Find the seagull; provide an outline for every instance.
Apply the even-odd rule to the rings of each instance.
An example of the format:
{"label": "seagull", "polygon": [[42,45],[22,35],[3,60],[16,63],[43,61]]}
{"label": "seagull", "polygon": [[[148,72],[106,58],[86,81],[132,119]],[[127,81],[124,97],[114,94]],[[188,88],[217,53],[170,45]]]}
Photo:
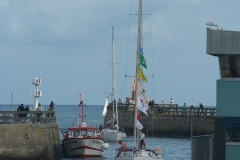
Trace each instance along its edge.
{"label": "seagull", "polygon": [[209,22],[205,24],[211,26],[209,27],[214,26],[219,26],[217,25],[212,22]]}
{"label": "seagull", "polygon": [[223,30],[223,28],[219,26],[217,29],[219,30]]}

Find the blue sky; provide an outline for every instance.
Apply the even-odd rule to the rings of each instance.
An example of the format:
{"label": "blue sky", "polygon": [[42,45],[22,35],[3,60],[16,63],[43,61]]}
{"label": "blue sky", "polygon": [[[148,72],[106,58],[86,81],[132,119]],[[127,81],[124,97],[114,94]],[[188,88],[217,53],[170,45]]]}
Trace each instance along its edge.
{"label": "blue sky", "polygon": [[[136,46],[137,16],[131,15],[137,13],[137,0],[73,0],[69,1],[63,0],[36,0],[32,1],[18,0],[0,0],[0,7],[0,92],[0,104],[11,104],[11,93],[14,93],[14,104],[33,104],[34,99],[30,92],[35,91],[35,86],[31,84],[33,78],[42,76],[43,82],[39,87],[43,95],[38,101],[43,104],[48,104],[53,101],[57,104],[79,104],[79,93],[84,94],[84,99],[87,104],[98,105],[104,105],[107,94],[111,89],[110,63],[111,47],[111,25],[114,26],[118,97],[124,101],[125,97],[131,95],[131,78],[125,78],[125,74],[130,76],[134,75],[134,69]],[[148,77],[149,81],[145,86],[149,96],[158,103],[163,100],[167,104],[172,97],[180,106],[184,103],[197,106],[200,102],[205,106],[216,106],[216,81],[219,77],[218,58],[206,54],[206,23],[211,21],[220,26],[225,30],[239,31],[240,26],[239,17],[239,11],[240,1],[236,0],[227,1],[191,0],[143,0],[143,25],[143,47],[149,69],[143,71],[146,76],[154,74],[154,78]]]}

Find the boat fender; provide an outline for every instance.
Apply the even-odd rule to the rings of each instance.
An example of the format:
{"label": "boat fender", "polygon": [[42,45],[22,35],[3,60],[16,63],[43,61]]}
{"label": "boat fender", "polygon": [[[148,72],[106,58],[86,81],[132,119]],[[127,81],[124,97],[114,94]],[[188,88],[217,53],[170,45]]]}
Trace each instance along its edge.
{"label": "boat fender", "polygon": [[159,155],[162,151],[162,149],[157,147],[153,149],[154,152]]}
{"label": "boat fender", "polygon": [[102,148],[105,150],[109,148],[109,144],[106,142],[105,141],[102,145]]}

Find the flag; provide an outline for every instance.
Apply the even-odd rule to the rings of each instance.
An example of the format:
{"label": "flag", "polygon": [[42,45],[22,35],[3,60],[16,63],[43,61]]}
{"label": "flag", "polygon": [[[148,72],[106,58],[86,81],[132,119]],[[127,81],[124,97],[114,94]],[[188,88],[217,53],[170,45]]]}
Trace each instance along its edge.
{"label": "flag", "polygon": [[139,82],[138,85],[138,93],[142,99],[142,100],[146,105],[148,101],[149,103],[149,99],[145,89],[141,82]]}
{"label": "flag", "polygon": [[148,116],[147,111],[146,113],[146,109],[139,95],[138,96],[138,109],[144,113]]}
{"label": "flag", "polygon": [[146,77],[145,77],[143,72],[140,66],[138,68],[138,76],[142,81],[147,82],[147,81]]}
{"label": "flag", "polygon": [[140,59],[140,64],[147,69],[147,66],[146,61],[143,55],[142,54],[138,54],[140,55],[139,61]]}
{"label": "flag", "polygon": [[145,54],[143,52],[143,47],[142,49],[141,44],[139,44],[139,51],[141,54]]}
{"label": "flag", "polygon": [[139,114],[137,114],[137,119],[140,120],[141,118]]}
{"label": "flag", "polygon": [[108,103],[108,102],[107,98],[105,104],[102,115],[105,116],[106,116]]}
{"label": "flag", "polygon": [[139,130],[140,130],[144,129],[143,128],[142,124],[136,119],[136,123],[137,121],[136,126]]}
{"label": "flag", "polygon": [[145,109],[146,110],[150,109],[149,108],[147,104],[142,101],[142,98],[139,99],[141,100],[143,105]]}

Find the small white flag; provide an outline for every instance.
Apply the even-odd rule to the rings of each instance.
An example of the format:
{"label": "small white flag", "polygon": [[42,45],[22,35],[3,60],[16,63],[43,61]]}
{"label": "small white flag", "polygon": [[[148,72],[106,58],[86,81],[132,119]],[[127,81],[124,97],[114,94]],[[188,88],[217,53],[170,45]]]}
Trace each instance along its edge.
{"label": "small white flag", "polygon": [[138,93],[140,96],[142,100],[145,104],[150,101],[149,100],[149,99],[145,89],[141,82],[139,80],[138,87]]}
{"label": "small white flag", "polygon": [[136,126],[139,130],[140,130],[144,129],[143,128],[142,124],[137,120],[139,119],[136,119],[136,123],[137,121]]}
{"label": "small white flag", "polygon": [[105,116],[106,116],[108,103],[108,102],[107,98],[106,100],[103,111],[102,115]]}
{"label": "small white flag", "polygon": [[[139,95],[138,96],[138,109],[144,113],[148,116],[147,112],[146,111],[146,110],[145,105],[147,106],[146,103],[144,106],[144,104],[141,99]],[[147,108],[147,109],[148,109],[149,108]]]}

